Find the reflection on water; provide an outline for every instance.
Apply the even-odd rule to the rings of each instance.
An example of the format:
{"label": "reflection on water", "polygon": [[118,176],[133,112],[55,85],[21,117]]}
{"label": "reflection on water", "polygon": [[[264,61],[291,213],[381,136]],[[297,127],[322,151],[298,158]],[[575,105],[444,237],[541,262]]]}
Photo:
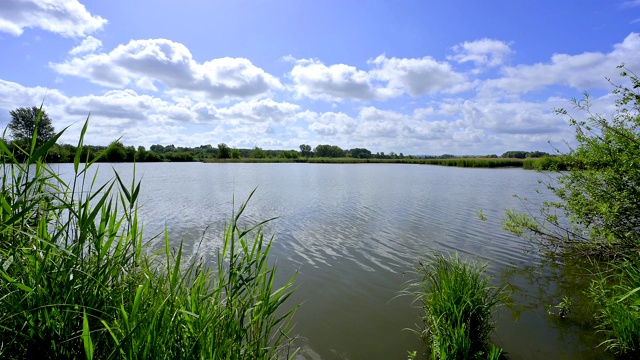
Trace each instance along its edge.
{"label": "reflection on water", "polygon": [[[581,344],[577,334],[590,333],[587,325],[560,324],[548,315],[540,294],[556,292],[556,282],[536,286],[535,282],[551,278],[552,269],[543,265],[536,253],[525,253],[525,243],[501,230],[500,220],[506,208],[522,209],[522,203],[512,195],[538,199],[535,189],[544,190],[537,180],[545,175],[519,169],[471,169],[399,164],[181,164],[137,164],[137,175],[142,178],[140,212],[148,238],[168,227],[172,242],[185,241],[185,250],[212,256],[222,241],[222,228],[230,217],[235,197],[236,208],[256,186],[256,192],[245,213],[248,224],[274,217],[279,218],[266,226],[266,234],[276,234],[272,252],[282,282],[296,272],[298,289],[291,298],[292,303],[304,303],[295,316],[297,342],[302,348],[299,359],[406,359],[407,351],[422,349],[421,339],[406,328],[415,328],[420,321],[420,311],[411,305],[411,298],[396,297],[415,265],[432,251],[447,252],[458,251],[462,256],[490,263],[486,269],[496,282],[507,281],[513,285],[515,302],[522,304],[516,310],[504,308],[499,312],[495,342],[506,350],[512,359],[558,358],[575,359],[603,357],[599,352],[587,351],[594,343]],[[129,164],[113,164],[122,177],[130,179],[133,166]],[[112,176],[111,166],[101,165],[101,182]],[[71,173],[71,165],[60,165],[59,173]],[[478,220],[479,209],[487,217],[487,221]]]}

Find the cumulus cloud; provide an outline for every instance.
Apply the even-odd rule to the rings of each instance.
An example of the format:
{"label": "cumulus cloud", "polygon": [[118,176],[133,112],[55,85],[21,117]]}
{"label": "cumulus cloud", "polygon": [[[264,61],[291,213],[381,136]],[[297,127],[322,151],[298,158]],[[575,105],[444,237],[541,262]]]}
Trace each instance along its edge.
{"label": "cumulus cloud", "polygon": [[298,95],[305,96],[314,99],[320,99],[330,101],[339,101],[344,99],[367,100],[375,99],[380,97],[370,80],[370,75],[366,71],[358,70],[352,66],[341,64],[326,66],[318,60],[306,59],[297,61],[290,74],[295,84],[295,89]]}
{"label": "cumulus cloud", "polygon": [[39,28],[68,37],[82,37],[103,27],[108,21],[99,16],[91,15],[79,1],[75,0],[3,0],[0,9],[0,31],[17,36],[21,35],[25,28]]}
{"label": "cumulus cloud", "polygon": [[367,71],[345,64],[326,65],[315,59],[308,59],[296,60],[290,75],[294,83],[294,88],[298,96],[305,96],[310,98],[331,101],[354,100],[364,101],[371,100],[384,100],[408,94],[414,97],[445,91],[455,91],[464,90],[459,86],[465,83],[465,77],[455,72],[449,64],[444,62],[438,62],[430,57],[418,58],[389,58],[382,55],[368,62],[374,68]]}
{"label": "cumulus cloud", "polygon": [[102,42],[98,39],[91,36],[87,36],[81,43],[81,44],[75,47],[71,50],[69,52],[70,55],[76,55],[91,52],[93,52],[98,49],[102,46]]}
{"label": "cumulus cloud", "polygon": [[609,88],[610,86],[606,78],[613,78],[616,74],[616,66],[624,62],[631,68],[640,68],[640,59],[637,55],[640,51],[640,33],[631,33],[621,43],[614,45],[614,49],[610,53],[592,52],[587,52],[575,55],[563,54],[556,54],[551,57],[551,61],[547,63],[539,63],[531,65],[520,65],[512,67],[506,67],[502,69],[504,76],[500,78],[489,80],[481,87],[482,91],[488,92],[501,91],[518,94],[536,90],[549,86],[558,85],[568,86],[581,91],[596,88]]}
{"label": "cumulus cloud", "polygon": [[164,39],[151,39],[147,40],[132,40],[128,44],[119,46],[108,53],[90,54],[80,57],[75,57],[63,63],[51,63],[50,66],[56,71],[62,74],[82,77],[100,85],[121,88],[133,83],[145,90],[156,90],[160,83],[168,92],[178,95],[197,95],[210,100],[216,100],[240,98],[250,98],[264,94],[273,89],[278,89],[282,87],[278,79],[252,64],[249,60],[242,58],[221,58],[199,63],[194,60],[191,53],[183,44]]}
{"label": "cumulus cloud", "polygon": [[254,100],[246,102],[240,102],[229,107],[216,111],[217,118],[223,120],[231,120],[237,123],[248,123],[253,124],[262,123],[285,124],[291,124],[295,119],[296,114],[300,108],[299,106],[291,103],[283,102],[277,102],[271,99],[263,99],[261,100]]}
{"label": "cumulus cloud", "polygon": [[452,69],[451,65],[445,62],[439,62],[430,57],[416,58],[387,58],[384,54],[369,62],[377,66],[377,67],[372,73],[375,78],[387,82],[387,91],[396,95],[406,92],[412,96],[417,97],[426,94],[433,94],[442,91],[446,91],[454,86],[459,85],[465,82],[465,77]]}
{"label": "cumulus cloud", "polygon": [[469,42],[464,42],[453,47],[453,50],[456,54],[447,58],[462,63],[471,62],[480,67],[494,67],[502,65],[505,61],[513,52],[508,44],[498,40],[486,38]]}

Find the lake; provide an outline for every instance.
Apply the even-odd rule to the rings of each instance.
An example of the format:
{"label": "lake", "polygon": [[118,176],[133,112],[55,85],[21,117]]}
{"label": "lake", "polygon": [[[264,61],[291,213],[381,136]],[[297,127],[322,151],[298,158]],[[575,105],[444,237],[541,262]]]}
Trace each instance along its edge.
{"label": "lake", "polygon": [[[297,273],[296,290],[288,305],[303,304],[294,317],[298,359],[406,359],[408,350],[423,350],[422,340],[410,330],[420,325],[420,309],[407,297],[396,297],[406,282],[414,277],[410,272],[433,251],[448,253],[458,252],[462,257],[487,263],[487,274],[493,276],[495,285],[509,282],[513,291],[514,308],[502,307],[497,315],[497,330],[491,339],[507,352],[511,359],[593,359],[606,357],[599,351],[592,351],[597,341],[583,336],[593,333],[579,321],[563,322],[547,314],[546,305],[538,302],[558,287],[551,276],[554,271],[541,265],[541,258],[524,241],[503,231],[500,222],[506,208],[523,209],[523,203],[512,195],[537,199],[552,199],[538,179],[547,180],[550,175],[519,169],[478,169],[400,164],[339,164],[144,163],[136,165],[137,177],[142,180],[140,211],[146,236],[152,246],[158,246],[163,239],[152,237],[168,228],[172,244],[185,241],[185,252],[196,255],[213,256],[221,244],[223,228],[236,208],[256,189],[245,213],[245,223],[255,223],[274,217],[278,218],[265,226],[265,234],[274,236],[272,255],[278,267],[279,282]],[[113,177],[111,166],[130,182],[133,164],[101,164],[99,183]],[[71,163],[54,166],[63,175],[72,173]],[[477,211],[481,211],[487,220],[481,221]]]}

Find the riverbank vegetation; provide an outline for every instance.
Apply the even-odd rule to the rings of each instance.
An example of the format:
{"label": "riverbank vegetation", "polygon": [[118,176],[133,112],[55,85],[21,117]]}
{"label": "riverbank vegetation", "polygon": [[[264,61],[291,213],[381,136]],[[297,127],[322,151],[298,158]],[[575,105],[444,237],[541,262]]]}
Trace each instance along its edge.
{"label": "riverbank vegetation", "polygon": [[574,100],[574,109],[584,117],[577,118],[565,109],[556,110],[560,115],[568,117],[575,134],[577,145],[561,158],[569,171],[562,171],[554,182],[547,184],[549,189],[558,197],[557,201],[543,203],[536,215],[507,211],[504,223],[505,228],[536,243],[544,251],[560,259],[581,259],[585,262],[584,271],[593,279],[587,294],[593,307],[599,331],[606,337],[602,345],[617,354],[634,358],[640,357],[640,205],[640,117],[640,81],[636,74],[621,66],[621,85],[614,85],[615,113],[608,119],[594,112],[591,98],[587,95],[580,100]]}
{"label": "riverbank vegetation", "polygon": [[490,285],[490,278],[483,274],[484,266],[471,262],[464,262],[457,254],[447,257],[435,253],[431,260],[420,264],[417,273],[418,280],[408,285],[406,292],[420,302],[424,311],[424,328],[419,329],[419,333],[428,343],[432,359],[500,359],[503,350],[489,342],[489,336],[494,327],[492,316],[495,309],[505,298],[504,288],[495,288]]}
{"label": "riverbank vegetation", "polygon": [[137,210],[141,184],[135,180],[126,185],[117,172],[108,184],[97,184],[90,168],[99,157],[83,162],[87,153],[83,145],[83,136],[87,127],[86,122],[73,157],[74,178],[66,183],[45,164],[46,156],[64,130],[40,145],[36,135],[26,147],[9,147],[0,140],[0,157],[3,173],[0,197],[0,357],[35,359],[183,359],[187,358],[218,359],[272,359],[279,355],[288,356],[290,323],[296,306],[285,309],[285,303],[293,291],[293,278],[277,289],[274,280],[276,268],[268,263],[271,241],[261,232],[261,224],[243,227],[241,218],[246,202],[234,212],[224,232],[224,241],[215,259],[185,257],[181,244],[172,243],[164,234],[164,247],[156,252],[146,246]]}
{"label": "riverbank vegetation", "polygon": [[[365,148],[343,149],[335,145],[322,144],[313,148],[307,144],[300,145],[299,150],[271,150],[255,147],[251,149],[239,148],[231,148],[223,142],[215,147],[211,145],[202,145],[194,148],[155,144],[147,150],[144,146],[125,146],[119,139],[106,146],[97,146],[84,144],[80,149],[70,144],[52,144],[43,157],[49,163],[72,163],[77,151],[82,151],[82,160],[102,162],[218,162],[275,163],[289,162],[306,163],[403,163],[466,167],[522,167],[531,169],[545,167],[548,161],[540,165],[538,160],[550,154],[538,151],[507,151],[499,157],[495,154],[479,156],[475,155],[458,156],[449,154],[435,156],[429,155],[409,155],[379,152],[375,153]],[[30,108],[19,108],[10,112],[12,119],[8,127],[11,140],[5,144],[18,160],[24,162],[27,154],[19,150],[29,147],[32,132],[36,129],[35,121],[39,111],[41,119],[38,124],[38,146],[55,136],[51,120],[45,112],[35,107]]]}

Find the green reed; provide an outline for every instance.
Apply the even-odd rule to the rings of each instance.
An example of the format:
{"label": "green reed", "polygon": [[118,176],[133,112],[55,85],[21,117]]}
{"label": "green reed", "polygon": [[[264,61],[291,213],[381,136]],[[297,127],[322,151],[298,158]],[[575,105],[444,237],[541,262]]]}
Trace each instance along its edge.
{"label": "green reed", "polygon": [[636,256],[621,262],[622,263],[611,265],[611,271],[601,271],[601,276],[598,280],[594,280],[591,285],[588,294],[593,300],[596,305],[597,311],[595,315],[598,322],[598,330],[603,333],[606,339],[601,345],[613,353],[629,358],[638,358],[640,354],[640,260]]}
{"label": "green reed", "polygon": [[406,293],[411,295],[422,304],[424,311],[424,328],[419,332],[429,344],[432,359],[499,359],[503,350],[489,343],[489,335],[494,327],[492,316],[494,309],[503,300],[503,289],[490,287],[490,278],[483,275],[484,266],[475,263],[462,261],[457,254],[449,257],[437,253],[431,260],[421,264],[417,272],[420,278],[407,287]]}
{"label": "green reed", "polygon": [[293,291],[293,278],[280,287],[275,286],[275,267],[267,263],[272,239],[265,239],[261,229],[263,222],[244,230],[239,224],[246,202],[234,213],[224,234],[224,245],[213,268],[201,257],[184,258],[181,244],[172,250],[166,233],[164,252],[153,253],[145,246],[137,212],[140,182],[124,183],[116,171],[113,179],[102,186],[87,172],[94,163],[81,160],[82,145],[88,122],[88,118],[81,133],[73,163],[74,178],[66,183],[43,162],[45,155],[65,130],[38,148],[34,139],[29,149],[16,148],[27,160],[21,163],[4,142],[0,142],[0,157],[4,173],[0,195],[0,358],[82,359],[269,359],[289,355],[291,320],[296,307],[285,311],[284,304]]}

